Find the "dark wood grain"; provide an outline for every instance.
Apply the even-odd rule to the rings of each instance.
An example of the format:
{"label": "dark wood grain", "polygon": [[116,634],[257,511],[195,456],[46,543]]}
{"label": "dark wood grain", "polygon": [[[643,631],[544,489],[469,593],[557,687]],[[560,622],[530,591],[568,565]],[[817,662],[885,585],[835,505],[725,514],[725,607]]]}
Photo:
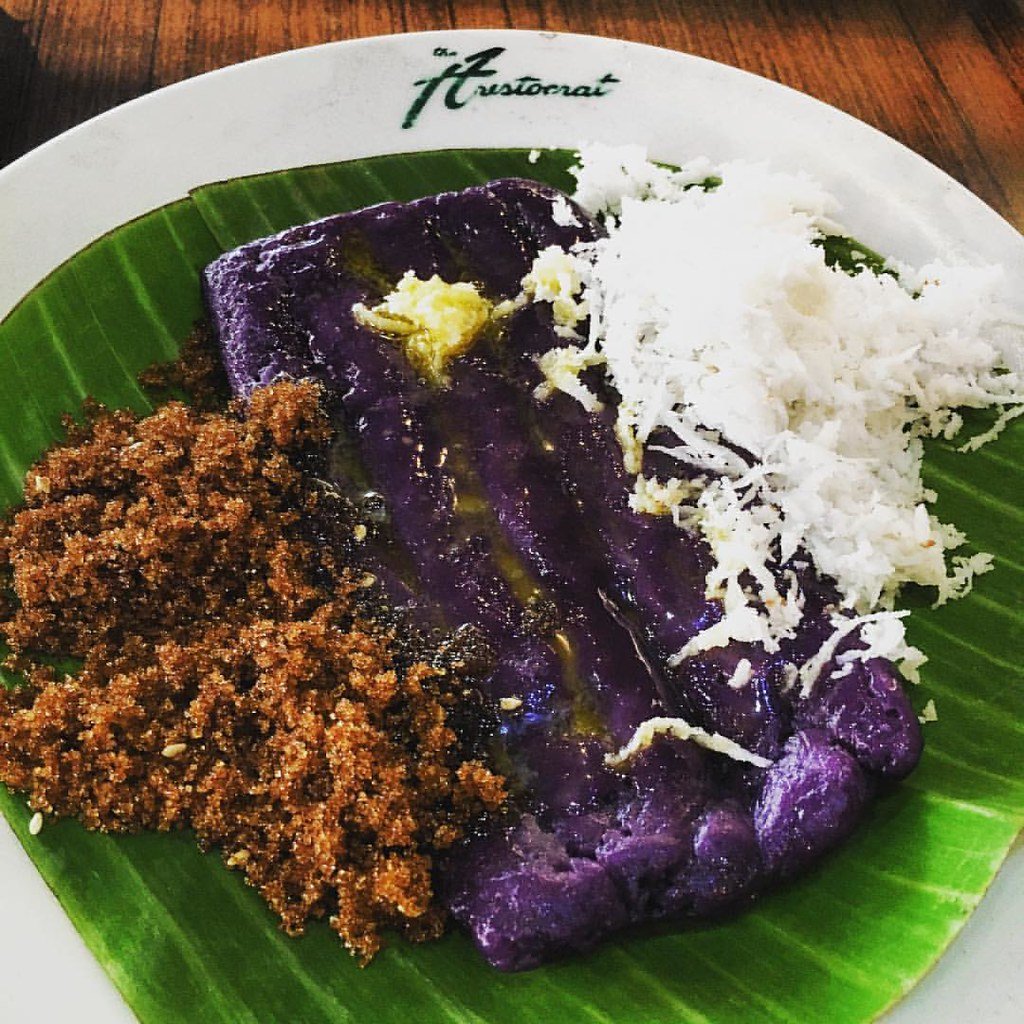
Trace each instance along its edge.
{"label": "dark wood grain", "polygon": [[948,171],[1020,227],[1024,227],[1024,6],[1020,0],[597,0],[185,0],[0,0],[0,166],[84,118],[145,92],[213,68],[292,47],[382,33],[445,28],[508,27],[584,32],[620,37],[696,53],[756,72],[810,93],[875,125]]}

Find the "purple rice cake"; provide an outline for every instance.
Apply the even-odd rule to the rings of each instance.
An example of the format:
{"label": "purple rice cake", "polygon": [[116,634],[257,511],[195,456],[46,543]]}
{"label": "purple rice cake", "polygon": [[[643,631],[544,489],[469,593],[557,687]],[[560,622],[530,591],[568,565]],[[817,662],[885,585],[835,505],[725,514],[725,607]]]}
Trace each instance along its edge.
{"label": "purple rice cake", "polygon": [[[740,906],[773,881],[803,870],[852,831],[879,780],[907,775],[921,754],[920,729],[891,663],[868,658],[835,680],[836,656],[860,643],[853,632],[840,643],[807,694],[792,685],[793,666],[807,662],[831,634],[836,592],[804,563],[777,568],[797,572],[807,600],[799,634],[771,655],[757,644],[730,644],[670,666],[670,656],[723,614],[703,587],[711,558],[702,540],[666,519],[634,512],[610,413],[591,415],[565,394],[538,401],[536,357],[559,343],[546,306],[520,307],[451,364],[444,383],[426,381],[396,342],[353,312],[380,303],[406,274],[473,284],[493,305],[514,298],[540,250],[597,238],[601,227],[553,188],[509,178],[404,204],[388,203],[297,227],[226,253],[205,270],[206,299],[232,389],[240,397],[283,376],[321,380],[351,451],[337,477],[342,487],[355,459],[387,511],[387,530],[369,546],[386,590],[451,627],[472,626],[494,657],[483,686],[497,709],[515,810],[451,857],[438,881],[451,911],[494,967],[515,971],[591,947],[614,930],[643,921],[718,913]],[[615,768],[606,762],[646,719],[679,716],[746,749],[752,757],[740,762],[687,741],[661,737]],[[742,658],[750,662],[750,682],[739,689],[728,684]]]}

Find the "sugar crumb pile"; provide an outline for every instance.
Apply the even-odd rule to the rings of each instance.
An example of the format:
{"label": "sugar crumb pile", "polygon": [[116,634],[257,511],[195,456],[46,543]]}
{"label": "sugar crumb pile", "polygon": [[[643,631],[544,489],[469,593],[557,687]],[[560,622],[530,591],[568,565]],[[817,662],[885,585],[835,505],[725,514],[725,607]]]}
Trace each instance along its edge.
{"label": "sugar crumb pile", "polygon": [[[341,563],[344,547],[324,542],[325,532],[353,535],[343,509],[315,484],[315,461],[331,433],[316,384],[282,382],[253,394],[250,406],[209,413],[173,400],[143,419],[130,412],[98,410],[27,473],[24,504],[0,529],[0,565],[7,591],[0,629],[12,651],[6,666],[23,674],[24,684],[0,694],[0,781],[28,793],[33,812],[78,818],[88,828],[114,832],[192,828],[203,848],[220,847],[227,865],[242,871],[294,935],[311,918],[327,918],[348,947],[366,961],[380,948],[383,927],[419,940],[440,934],[445,918],[431,886],[435,858],[505,800],[504,786],[453,725],[475,693],[454,651],[380,626],[362,610],[361,573]],[[54,653],[76,661],[69,674],[54,666]]]}

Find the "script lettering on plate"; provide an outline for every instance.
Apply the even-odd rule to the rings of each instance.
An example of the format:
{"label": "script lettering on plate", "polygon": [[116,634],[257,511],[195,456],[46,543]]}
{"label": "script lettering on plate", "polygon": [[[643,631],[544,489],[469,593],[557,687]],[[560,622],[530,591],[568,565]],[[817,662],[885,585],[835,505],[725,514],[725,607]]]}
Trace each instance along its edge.
{"label": "script lettering on plate", "polygon": [[[416,80],[413,84],[418,90],[403,120],[402,126],[405,130],[414,127],[421,113],[436,94],[442,99],[445,107],[451,110],[461,109],[471,101],[501,97],[529,98],[543,96],[555,96],[580,99],[599,98],[608,95],[620,79],[610,71],[586,81],[550,81],[534,75],[525,74],[509,78],[497,78],[499,72],[495,65],[506,51],[506,47],[491,47],[452,61],[437,74]],[[444,59],[458,58],[458,53],[446,47],[436,47],[433,52],[434,57]]]}

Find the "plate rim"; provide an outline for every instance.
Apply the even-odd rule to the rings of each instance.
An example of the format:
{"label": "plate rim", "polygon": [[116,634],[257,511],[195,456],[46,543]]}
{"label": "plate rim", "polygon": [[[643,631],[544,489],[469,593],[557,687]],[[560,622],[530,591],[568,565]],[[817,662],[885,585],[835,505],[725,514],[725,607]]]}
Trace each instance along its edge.
{"label": "plate rim", "polygon": [[[463,38],[564,41],[574,45],[620,48],[690,64],[747,84],[751,88],[767,91],[823,116],[838,118],[840,127],[861,133],[899,156],[919,173],[924,173],[972,211],[972,216],[988,219],[991,229],[1004,237],[1003,245],[1019,248],[1022,270],[1024,266],[1024,233],[947,171],[898,140],[853,114],[798,89],[752,71],[693,53],[617,37],[580,33],[492,27],[394,33],[328,41],[274,52],[217,68],[173,82],[107,109],[43,142],[0,169],[0,199],[40,165],[45,167],[54,155],[105,128],[131,119],[166,102],[168,95],[178,96],[241,73],[248,73],[341,50],[349,53],[403,42]],[[37,274],[25,289],[13,298],[4,295],[4,252],[0,248],[0,323],[27,294],[82,247],[78,246]],[[103,230],[109,231],[149,211],[141,211]],[[200,181],[187,186],[176,198],[186,198],[189,189],[212,182]],[[83,244],[88,244],[102,236],[102,232]]]}
{"label": "plate rim", "polygon": [[[168,94],[204,88],[209,81],[237,74],[241,70],[305,60],[319,53],[375,48],[407,40],[427,42],[440,39],[467,38],[506,38],[519,42],[537,39],[560,40],[571,45],[624,47],[629,51],[647,52],[699,67],[713,68],[715,74],[734,73],[737,81],[755,82],[760,90],[767,86],[789,96],[790,100],[839,120],[840,125],[868,132],[887,148],[895,147],[956,195],[961,203],[966,201],[975,216],[982,217],[1002,233],[1008,229],[1005,244],[1018,248],[1024,260],[1024,238],[1015,226],[951,175],[903,143],[856,116],[804,92],[751,71],[685,51],[613,37],[571,32],[548,32],[526,29],[483,28],[479,29],[448,29],[376,35],[332,41],[279,51],[215,69],[174,82],[110,108],[53,137],[0,169],[0,199],[23,176],[56,158],[58,162],[67,158],[66,150],[82,138],[88,138],[98,130],[122,120],[129,121],[166,102]],[[81,249],[80,245],[53,264],[4,310],[0,291],[0,323],[8,317],[41,282]],[[937,966],[945,961],[961,938],[957,936],[925,977],[934,975]],[[435,147],[418,146],[411,136],[409,152]],[[1013,857],[1021,861],[1021,841],[1019,836]],[[107,232],[133,220],[134,216],[107,227]],[[209,182],[193,182],[190,189]],[[923,977],[912,991],[920,991]],[[279,169],[303,165],[286,164]],[[187,197],[188,189],[177,198]],[[976,919],[977,910],[968,920]],[[89,960],[96,963],[86,950]]]}

